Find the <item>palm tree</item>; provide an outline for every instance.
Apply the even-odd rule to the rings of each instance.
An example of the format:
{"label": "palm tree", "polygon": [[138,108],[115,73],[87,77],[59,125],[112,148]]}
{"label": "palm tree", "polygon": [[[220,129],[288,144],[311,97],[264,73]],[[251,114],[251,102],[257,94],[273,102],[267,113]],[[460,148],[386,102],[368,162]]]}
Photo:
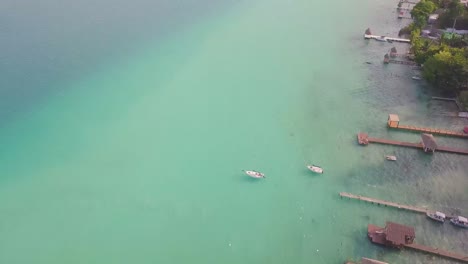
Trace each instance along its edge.
{"label": "palm tree", "polygon": [[464,13],[464,6],[457,0],[453,0],[449,5],[449,10],[451,17],[454,17],[454,22],[452,28],[452,34],[455,30],[457,19],[460,16]]}

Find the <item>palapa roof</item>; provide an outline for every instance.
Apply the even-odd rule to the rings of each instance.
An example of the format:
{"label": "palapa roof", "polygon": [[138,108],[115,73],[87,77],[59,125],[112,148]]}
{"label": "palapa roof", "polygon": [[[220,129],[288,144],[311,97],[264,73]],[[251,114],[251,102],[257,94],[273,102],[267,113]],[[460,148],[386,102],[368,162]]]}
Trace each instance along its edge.
{"label": "palapa roof", "polygon": [[395,121],[399,122],[399,118],[398,115],[394,114],[389,114],[389,120],[391,121]]}
{"label": "palapa roof", "polygon": [[428,134],[424,133],[422,135],[421,133],[422,142],[424,147],[427,148],[434,150],[437,148],[437,145],[435,140],[432,134]]}
{"label": "palapa roof", "polygon": [[413,227],[411,227],[392,222],[387,222],[385,230],[386,236],[386,240],[396,245],[402,245],[406,244],[407,239],[405,238],[409,237],[414,238],[415,236],[415,232]]}

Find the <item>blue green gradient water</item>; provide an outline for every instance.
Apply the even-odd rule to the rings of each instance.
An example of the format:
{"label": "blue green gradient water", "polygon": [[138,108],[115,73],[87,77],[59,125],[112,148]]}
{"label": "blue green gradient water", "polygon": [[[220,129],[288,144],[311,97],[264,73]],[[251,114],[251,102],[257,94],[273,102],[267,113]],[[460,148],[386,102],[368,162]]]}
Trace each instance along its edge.
{"label": "blue green gradient water", "polygon": [[[441,154],[429,157],[412,150],[380,146],[358,147],[354,135],[361,130],[373,135],[416,141],[417,135],[386,131],[384,123],[388,112],[398,112],[405,123],[446,126],[465,121],[434,118],[430,115],[434,108],[426,106],[427,94],[410,80],[411,73],[399,66],[381,67],[381,57],[390,47],[362,40],[362,32],[370,23],[389,31],[397,31],[399,26],[390,11],[396,4],[379,1],[338,2],[282,1],[224,2],[192,1],[176,4],[165,1],[148,2],[142,0],[135,3],[121,1],[97,5],[91,1],[76,6],[53,3],[39,6],[50,13],[35,16],[32,7],[5,3],[16,19],[11,18],[11,30],[36,26],[46,38],[23,35],[44,44],[40,50],[21,49],[12,41],[4,65],[2,91],[0,206],[0,263],[339,263],[347,258],[373,257],[392,262],[425,263],[427,256],[408,252],[393,252],[371,245],[366,238],[367,223],[381,224],[390,220],[417,226],[417,241],[462,252],[468,235],[447,225],[437,228],[421,216],[338,199],[337,192],[346,191],[435,208],[457,208],[466,214],[468,180],[463,157]],[[266,172],[266,180],[255,181],[242,174],[241,169],[254,169]],[[325,175],[312,175],[303,167],[310,162],[325,167]],[[382,156],[395,152],[400,160],[396,163],[384,162]],[[468,145],[464,140],[441,139],[448,144]],[[380,16],[369,15],[368,10],[379,10]]]}

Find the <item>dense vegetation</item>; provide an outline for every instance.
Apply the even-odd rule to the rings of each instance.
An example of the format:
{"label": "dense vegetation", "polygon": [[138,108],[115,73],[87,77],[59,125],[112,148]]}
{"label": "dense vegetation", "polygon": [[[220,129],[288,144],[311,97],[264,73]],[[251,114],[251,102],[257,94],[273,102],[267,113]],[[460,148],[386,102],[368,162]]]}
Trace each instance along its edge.
{"label": "dense vegetation", "polygon": [[443,29],[455,27],[458,29],[468,29],[468,12],[464,6],[457,0],[422,0],[415,5],[411,13],[414,22],[409,26],[401,31],[400,33],[411,35],[412,52],[414,53],[416,62],[423,64],[423,77],[436,88],[443,93],[460,94],[460,97],[466,97],[468,105],[468,92],[459,93],[468,87],[468,36],[461,36],[456,34],[444,33],[440,39],[421,36],[421,31],[425,29],[430,14],[436,11],[440,14],[439,18],[435,26]]}

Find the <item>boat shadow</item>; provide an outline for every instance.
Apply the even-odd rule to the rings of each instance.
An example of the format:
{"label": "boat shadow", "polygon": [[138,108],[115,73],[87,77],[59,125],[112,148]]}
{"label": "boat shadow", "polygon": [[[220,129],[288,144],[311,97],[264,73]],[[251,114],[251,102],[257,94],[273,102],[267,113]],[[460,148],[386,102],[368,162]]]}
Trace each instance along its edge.
{"label": "boat shadow", "polygon": [[324,173],[316,173],[311,171],[307,169],[303,170],[302,172],[305,177],[312,178],[319,178],[321,175],[322,177]]}
{"label": "boat shadow", "polygon": [[268,179],[268,177],[262,178],[256,178],[250,177],[246,175],[241,175],[239,176],[237,175],[235,176],[237,181],[242,182],[248,182],[252,183],[256,182],[260,182]]}

